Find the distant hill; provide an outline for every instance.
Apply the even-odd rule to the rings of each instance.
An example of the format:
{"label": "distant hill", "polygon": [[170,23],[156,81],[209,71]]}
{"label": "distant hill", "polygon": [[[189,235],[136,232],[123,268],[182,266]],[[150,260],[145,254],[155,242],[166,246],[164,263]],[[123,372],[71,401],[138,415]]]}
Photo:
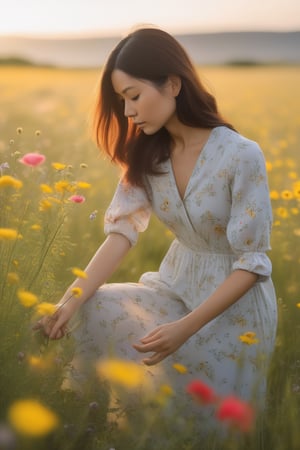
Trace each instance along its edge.
{"label": "distant hill", "polygon": [[[233,63],[258,64],[265,63],[296,64],[300,63],[300,31],[293,32],[232,32],[201,34],[188,34],[176,36],[188,51],[195,63],[200,64],[224,64]],[[103,64],[111,50],[121,38],[117,37],[104,37],[56,39],[0,36],[0,60],[9,58],[26,60],[39,65],[54,65],[62,67],[99,67]]]}

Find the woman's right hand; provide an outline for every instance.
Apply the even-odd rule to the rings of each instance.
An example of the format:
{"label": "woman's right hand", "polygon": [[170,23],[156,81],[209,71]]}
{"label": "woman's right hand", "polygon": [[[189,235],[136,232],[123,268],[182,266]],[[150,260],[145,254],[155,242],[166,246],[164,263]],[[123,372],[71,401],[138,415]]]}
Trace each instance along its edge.
{"label": "woman's right hand", "polygon": [[42,329],[45,334],[51,339],[60,339],[65,336],[68,332],[68,322],[73,316],[79,308],[81,304],[76,298],[73,297],[65,303],[59,303],[56,310],[53,315],[49,316],[45,316],[41,318],[33,328],[34,329]]}

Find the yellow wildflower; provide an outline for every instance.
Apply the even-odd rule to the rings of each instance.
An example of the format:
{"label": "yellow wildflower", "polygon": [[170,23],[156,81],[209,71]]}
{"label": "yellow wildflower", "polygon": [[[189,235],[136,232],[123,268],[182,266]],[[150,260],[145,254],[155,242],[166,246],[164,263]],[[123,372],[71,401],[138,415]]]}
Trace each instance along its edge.
{"label": "yellow wildflower", "polygon": [[274,190],[271,190],[270,193],[270,199],[272,200],[276,200],[280,198],[280,196],[278,192],[279,191]]}
{"label": "yellow wildflower", "polygon": [[291,171],[288,173],[288,177],[291,179],[297,179],[298,177],[298,176],[297,172],[293,171]]}
{"label": "yellow wildflower", "polygon": [[88,277],[86,273],[87,272],[85,272],[79,268],[75,267],[71,268],[72,272],[76,277],[86,279]]}
{"label": "yellow wildflower", "polygon": [[266,162],[266,169],[268,172],[272,170],[273,166],[273,164],[271,162],[267,161]]}
{"label": "yellow wildflower", "polygon": [[40,356],[33,355],[29,355],[27,359],[29,366],[34,369],[41,370],[48,369],[49,367],[49,361],[48,361],[44,358]]}
{"label": "yellow wildflower", "polygon": [[87,182],[82,181],[78,181],[77,183],[77,187],[81,189],[89,189],[91,186],[91,184]]}
{"label": "yellow wildflower", "polygon": [[293,194],[292,191],[288,190],[283,190],[281,193],[281,198],[285,200],[291,200],[293,198]]}
{"label": "yellow wildflower", "polygon": [[41,228],[41,225],[37,224],[33,224],[30,228],[33,230],[37,231],[41,230],[42,226]]}
{"label": "yellow wildflower", "polygon": [[295,229],[293,230],[293,234],[298,237],[300,237],[300,228]]}
{"label": "yellow wildflower", "polygon": [[299,209],[294,207],[295,208],[291,208],[291,210],[290,210],[293,215],[298,215],[299,213]]}
{"label": "yellow wildflower", "polygon": [[59,420],[56,414],[36,400],[32,399],[23,399],[14,402],[10,407],[8,413],[9,420],[14,429],[21,434],[28,436],[37,437],[43,436],[53,431],[59,425]]}
{"label": "yellow wildflower", "polygon": [[50,203],[51,202],[58,204],[62,204],[62,201],[61,200],[57,198],[52,196],[48,196],[47,199]]}
{"label": "yellow wildflower", "polygon": [[278,207],[280,208],[276,208],[275,213],[280,217],[284,219],[289,217],[289,214],[287,209],[283,207]]}
{"label": "yellow wildflower", "polygon": [[82,296],[83,290],[79,287],[74,287],[71,289],[72,295],[76,298],[78,298]]}
{"label": "yellow wildflower", "polygon": [[163,406],[167,403],[169,398],[173,395],[174,395],[174,391],[173,390],[169,385],[165,384],[161,386],[160,387],[159,391],[155,397],[156,402],[160,405]]}
{"label": "yellow wildflower", "polygon": [[172,396],[174,393],[173,389],[168,385],[166,384],[164,384],[160,386],[160,392],[165,395],[168,396]]}
{"label": "yellow wildflower", "polygon": [[57,309],[55,305],[51,303],[47,302],[42,302],[36,306],[36,310],[37,314],[42,315],[42,316],[45,315],[49,316],[53,314],[56,310]]}
{"label": "yellow wildflower", "polygon": [[70,181],[65,180],[61,180],[57,182],[56,182],[54,186],[55,191],[56,191],[60,193],[70,192],[74,192],[75,188],[76,187],[69,182]]}
{"label": "yellow wildflower", "polygon": [[246,332],[242,335],[239,336],[239,340],[243,343],[247,344],[248,345],[257,344],[259,341],[260,340],[256,338],[256,333],[254,332],[249,331],[247,332]]}
{"label": "yellow wildflower", "polygon": [[187,368],[183,365],[179,363],[174,363],[173,366],[174,369],[178,372],[182,374],[188,373],[187,372]]}
{"label": "yellow wildflower", "polygon": [[52,187],[47,184],[42,183],[41,185],[40,183],[40,188],[42,192],[48,194],[48,193],[52,193],[53,191]]}
{"label": "yellow wildflower", "polygon": [[7,275],[7,280],[8,284],[15,284],[19,283],[20,279],[19,281],[19,275],[15,272],[9,272]]}
{"label": "yellow wildflower", "polygon": [[119,359],[108,359],[106,360],[102,360],[96,364],[96,368],[98,375],[106,379],[110,382],[121,386],[130,389],[132,389],[143,386],[145,388],[150,386],[150,381],[149,376],[146,370],[145,366],[136,363],[132,361],[127,361]]}
{"label": "yellow wildflower", "polygon": [[299,309],[300,307],[300,303],[297,303],[296,305]]}
{"label": "yellow wildflower", "polygon": [[62,163],[56,162],[55,162],[51,164],[54,169],[58,171],[60,171],[64,170],[67,166],[67,165]]}
{"label": "yellow wildflower", "polygon": [[45,199],[44,199],[39,202],[39,211],[45,211],[51,208],[52,206],[51,202],[49,200]]}
{"label": "yellow wildflower", "polygon": [[16,189],[20,189],[23,185],[22,181],[19,180],[11,176],[7,175],[2,175],[4,176],[0,177],[0,187],[12,187]]}
{"label": "yellow wildflower", "polygon": [[300,199],[300,182],[298,182],[294,184],[293,188],[293,192],[294,196],[296,199]]}
{"label": "yellow wildflower", "polygon": [[85,163],[81,163],[80,166],[80,168],[86,168],[89,166]]}
{"label": "yellow wildflower", "polygon": [[30,307],[38,303],[38,297],[34,294],[28,291],[21,289],[19,289],[17,293],[17,295],[21,304],[26,307]]}
{"label": "yellow wildflower", "polygon": [[6,240],[13,240],[17,239],[21,237],[21,235],[19,235],[17,230],[9,228],[0,228],[0,241],[1,239]]}

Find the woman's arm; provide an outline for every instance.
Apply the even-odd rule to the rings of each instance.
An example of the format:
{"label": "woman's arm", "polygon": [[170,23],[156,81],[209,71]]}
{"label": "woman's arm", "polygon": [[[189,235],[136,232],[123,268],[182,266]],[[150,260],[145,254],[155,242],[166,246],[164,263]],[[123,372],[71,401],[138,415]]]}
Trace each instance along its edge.
{"label": "woman's arm", "polygon": [[[77,278],[67,290],[57,306],[59,308],[54,315],[50,317],[45,317],[39,322],[43,327],[47,335],[52,339],[58,339],[64,336],[67,323],[80,306],[90,298],[95,292],[113,273],[119,264],[131,247],[129,240],[125,236],[115,233],[111,233],[106,239],[95,254],[87,266],[85,270],[87,278]],[[72,288],[79,287],[82,291],[82,294],[78,299],[72,295]]]}
{"label": "woman's arm", "polygon": [[219,287],[215,290],[213,294],[194,310],[182,319],[182,320],[190,330],[190,335],[194,334],[202,328],[202,327],[215,318],[237,301],[254,285],[258,278],[257,274],[244,270],[236,270],[231,273]]}
{"label": "woman's arm", "polygon": [[243,270],[234,270],[214,292],[209,298],[187,315],[177,321],[165,324],[155,329],[148,335],[141,339],[140,344],[133,345],[135,349],[142,353],[151,352],[155,353],[151,356],[143,360],[144,364],[151,365],[156,364],[178,349],[187,339],[241,298],[257,281],[258,275],[254,273]]}

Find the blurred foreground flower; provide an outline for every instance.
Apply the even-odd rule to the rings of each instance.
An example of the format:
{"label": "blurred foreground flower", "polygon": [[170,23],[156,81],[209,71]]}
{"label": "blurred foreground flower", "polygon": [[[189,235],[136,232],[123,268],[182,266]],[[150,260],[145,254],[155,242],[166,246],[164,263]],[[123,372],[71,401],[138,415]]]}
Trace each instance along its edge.
{"label": "blurred foreground flower", "polygon": [[25,165],[33,167],[40,165],[45,162],[46,158],[45,156],[39,153],[28,153],[18,160],[18,161]]}
{"label": "blurred foreground flower", "polygon": [[254,332],[249,331],[247,332],[246,332],[242,335],[239,336],[239,340],[244,343],[250,345],[256,344],[260,341],[259,340],[256,336],[256,333]]}
{"label": "blurred foreground flower", "polygon": [[99,376],[104,378],[111,383],[119,385],[126,388],[131,389],[142,387],[146,388],[150,387],[150,379],[145,367],[134,362],[117,359],[109,359],[105,360],[102,360],[96,364],[96,369]]}
{"label": "blurred foreground flower", "polygon": [[86,273],[87,272],[85,272],[79,268],[75,267],[73,267],[72,270],[72,272],[76,277],[86,279],[88,277]]}
{"label": "blurred foreground flower", "polygon": [[52,193],[53,191],[52,187],[45,183],[41,183],[43,184],[40,184],[40,188],[42,192],[48,194],[48,193]]}
{"label": "blurred foreground flower", "polygon": [[76,189],[74,184],[71,183],[67,180],[60,180],[55,183],[54,186],[55,191],[63,194],[66,192],[74,192],[75,188]]}
{"label": "blurred foreground flower", "polygon": [[83,290],[79,287],[74,287],[71,289],[72,295],[76,298],[78,298],[82,296]]}
{"label": "blurred foreground flower", "polygon": [[30,307],[38,303],[38,297],[34,294],[28,291],[21,289],[19,289],[17,293],[17,295],[21,304],[26,307]]}
{"label": "blurred foreground flower", "polygon": [[188,373],[187,372],[187,368],[183,365],[179,363],[174,363],[173,366],[174,369],[178,372],[182,374]]}
{"label": "blurred foreground flower", "polygon": [[16,189],[20,189],[23,185],[22,181],[19,180],[11,176],[7,175],[4,175],[0,177],[0,187],[12,187]]}
{"label": "blurred foreground flower", "polygon": [[13,284],[18,284],[20,280],[19,275],[15,272],[8,272],[7,275],[7,280],[8,284],[12,285]]}
{"label": "blurred foreground flower", "polygon": [[57,309],[55,305],[51,303],[47,302],[42,302],[36,306],[36,310],[37,314],[42,316],[46,315],[47,316],[51,316],[56,310]]}
{"label": "blurred foreground flower", "polygon": [[54,169],[58,171],[60,171],[64,170],[67,166],[67,165],[62,163],[56,162],[54,162],[51,164]]}
{"label": "blurred foreground flower", "polygon": [[254,420],[255,416],[253,408],[247,403],[234,396],[228,396],[221,401],[219,406],[216,412],[216,417],[221,421],[227,422],[231,426],[238,429],[243,432],[248,432],[252,430],[254,424]]}
{"label": "blurred foreground flower", "polygon": [[166,385],[168,384],[164,384],[162,385],[161,385],[159,390],[155,397],[155,400],[159,405],[164,406],[167,404],[170,398],[170,397],[174,396],[174,392],[170,385]]}
{"label": "blurred foreground flower", "polygon": [[85,197],[81,195],[72,195],[72,196],[68,198],[68,200],[74,203],[81,203],[85,202]]}
{"label": "blurred foreground flower", "polygon": [[82,181],[78,181],[77,183],[77,187],[81,189],[87,189],[91,188],[91,184],[87,182]]}
{"label": "blurred foreground flower", "polygon": [[17,230],[10,228],[0,228],[0,241],[1,239],[6,240],[14,240],[22,237],[18,232]]}
{"label": "blurred foreground flower", "polygon": [[34,437],[40,437],[52,432],[58,425],[59,421],[56,414],[36,400],[30,399],[25,399],[14,402],[10,407],[8,413],[9,420],[14,429],[21,434]]}
{"label": "blurred foreground flower", "polygon": [[213,403],[216,401],[217,397],[214,391],[211,387],[199,380],[194,380],[189,383],[186,388],[187,392],[198,402],[202,404],[206,404]]}

